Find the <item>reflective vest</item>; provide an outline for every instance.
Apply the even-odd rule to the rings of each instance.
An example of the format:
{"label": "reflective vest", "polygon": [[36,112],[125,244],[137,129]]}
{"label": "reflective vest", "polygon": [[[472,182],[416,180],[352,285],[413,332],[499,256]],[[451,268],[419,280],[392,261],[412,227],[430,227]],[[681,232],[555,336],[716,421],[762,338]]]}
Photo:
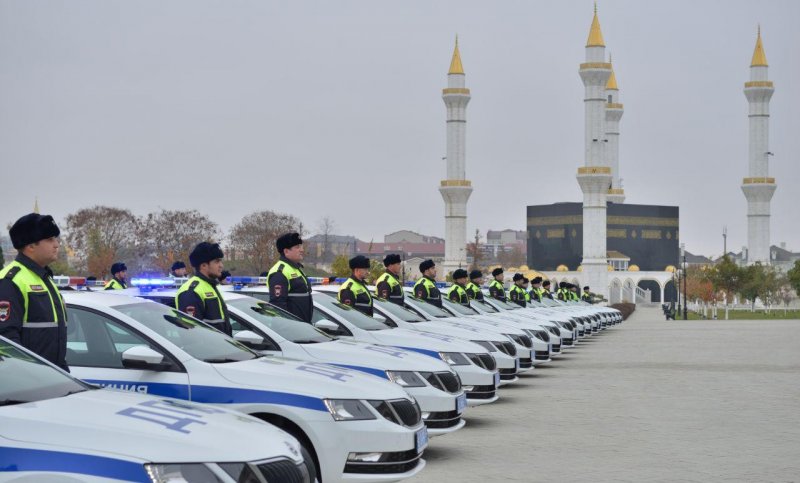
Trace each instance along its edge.
{"label": "reflective vest", "polygon": [[529,297],[529,301],[532,299],[541,302],[543,295],[543,289],[535,287],[530,290]]}
{"label": "reflective vest", "polygon": [[489,287],[490,291],[490,295],[495,298],[502,301],[506,301],[507,298],[503,284],[495,279],[490,282]]}
{"label": "reflective vest", "polygon": [[14,311],[22,311],[22,323],[19,342],[25,347],[66,370],[67,318],[66,308],[60,293],[50,277],[46,280],[20,262],[14,261],[0,271],[0,278],[11,281],[22,295],[24,307],[14,307],[6,300],[4,305],[0,305],[0,321],[4,321],[14,315]]}
{"label": "reflective vest", "polygon": [[[267,276],[267,284],[270,290],[270,303],[288,311],[302,320],[311,323],[314,313],[310,284],[302,270],[285,260],[281,259],[272,266]],[[276,283],[281,277],[274,277],[275,274],[281,274],[287,282]]]}
{"label": "reflective vest", "polygon": [[471,282],[467,284],[466,289],[465,289],[470,299],[474,299],[482,301],[484,297],[484,295],[481,289],[477,284]]}
{"label": "reflective vest", "polygon": [[[216,287],[208,282],[194,275],[180,287],[175,297],[175,306],[180,309],[179,297],[183,292],[192,291],[198,296],[203,304],[203,321],[211,325],[222,332],[231,333],[226,329],[228,324],[226,307],[223,300]],[[194,316],[194,313],[188,314]]]}
{"label": "reflective vest", "polygon": [[[373,303],[372,298],[369,292],[362,282],[350,277],[341,287],[338,293],[338,301],[353,307],[366,315],[373,316]],[[343,299],[342,297],[342,293],[349,290],[353,295],[355,300]]]}
{"label": "reflective vest", "polygon": [[126,288],[126,284],[122,283],[115,278],[112,278],[110,281],[105,284],[104,289],[105,290],[121,290]]}
{"label": "reflective vest", "polygon": [[529,303],[531,300],[531,295],[528,291],[523,289],[524,291],[524,295],[526,303]]}
{"label": "reflective vest", "polygon": [[469,301],[469,297],[467,292],[464,287],[455,283],[449,290],[447,295],[449,300],[460,304],[466,306],[470,305]]}
{"label": "reflective vest", "polygon": [[[375,295],[379,297],[384,298],[399,305],[403,305],[404,295],[401,284],[400,283],[395,276],[387,271],[380,276],[375,283],[376,287],[375,291]],[[385,283],[389,286],[389,290],[385,297],[381,292],[381,285]]]}
{"label": "reflective vest", "polygon": [[441,297],[441,293],[436,286],[435,283],[428,278],[423,276],[416,283],[414,287],[414,292],[416,296],[438,307],[442,307]]}
{"label": "reflective vest", "polygon": [[525,292],[522,288],[515,284],[510,287],[508,295],[509,300],[514,302],[523,307],[527,306],[526,305]]}

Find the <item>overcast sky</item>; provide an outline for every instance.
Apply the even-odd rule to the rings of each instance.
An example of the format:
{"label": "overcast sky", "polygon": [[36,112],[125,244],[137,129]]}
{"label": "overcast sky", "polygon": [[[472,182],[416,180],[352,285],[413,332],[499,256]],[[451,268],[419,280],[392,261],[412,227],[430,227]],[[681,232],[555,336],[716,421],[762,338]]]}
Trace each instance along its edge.
{"label": "overcast sky", "polygon": [[[444,235],[443,202],[437,188],[445,173],[445,109],[441,96],[457,32],[472,99],[467,112],[467,175],[475,188],[468,205],[468,231],[525,227],[526,205],[582,200],[575,172],[583,163],[583,88],[578,73],[592,16],[591,1],[259,1],[63,1],[1,0],[0,5],[0,223],[5,224],[30,211],[37,195],[42,211],[62,220],[68,213],[97,203],[125,207],[140,215],[156,209],[199,209],[227,229],[251,211],[268,209],[295,214],[312,230],[324,214],[333,217],[341,233],[379,242],[386,233],[404,228],[440,236]],[[722,253],[722,225],[728,225],[729,249],[746,245],[746,203],[739,184],[747,174],[748,131],[747,104],[743,93],[759,22],[776,91],[771,103],[770,172],[779,185],[772,202],[772,241],[800,251],[800,28],[800,1],[676,1],[604,0],[598,5],[603,34],[613,60],[625,113],[621,123],[621,173],[629,203],[679,205],[681,213],[681,239],[690,251],[712,255]]]}

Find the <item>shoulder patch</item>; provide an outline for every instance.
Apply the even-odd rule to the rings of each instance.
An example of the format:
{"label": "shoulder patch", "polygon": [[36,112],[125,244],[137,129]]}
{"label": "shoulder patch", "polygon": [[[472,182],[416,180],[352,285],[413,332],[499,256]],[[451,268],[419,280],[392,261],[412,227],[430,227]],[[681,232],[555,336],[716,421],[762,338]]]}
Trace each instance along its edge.
{"label": "shoulder patch", "polygon": [[30,289],[34,291],[43,291],[45,290],[43,286],[38,284],[36,285],[30,285]]}
{"label": "shoulder patch", "polygon": [[205,297],[214,297],[215,295],[215,293],[213,292],[205,292]]}
{"label": "shoulder patch", "polygon": [[10,318],[11,314],[11,305],[9,301],[4,300],[0,302],[0,322],[5,322]]}
{"label": "shoulder patch", "polygon": [[185,308],[185,312],[191,316],[194,316],[196,312],[196,310],[195,306],[188,306]]}

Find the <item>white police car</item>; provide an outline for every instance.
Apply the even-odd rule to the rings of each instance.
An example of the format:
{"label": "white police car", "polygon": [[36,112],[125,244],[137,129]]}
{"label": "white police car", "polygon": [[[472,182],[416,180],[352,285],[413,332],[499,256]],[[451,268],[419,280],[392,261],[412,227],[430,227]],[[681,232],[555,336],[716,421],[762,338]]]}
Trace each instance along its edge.
{"label": "white police car", "polygon": [[[453,432],[465,426],[461,416],[467,404],[466,397],[457,374],[444,362],[415,352],[387,346],[336,339],[274,306],[255,298],[236,292],[222,291],[222,295],[227,305],[235,338],[249,347],[265,355],[280,355],[296,359],[328,363],[372,374],[399,384],[418,402],[425,423],[431,436]],[[144,293],[140,296],[169,305],[174,305],[176,290],[156,290]]]}
{"label": "white police car", "polygon": [[[338,302],[335,297],[319,292],[315,289],[313,296],[314,306],[313,322],[316,327],[338,338],[395,347],[420,353],[447,362],[455,371],[461,380],[463,388],[467,395],[467,406],[475,406],[493,402],[498,399],[497,391],[500,381],[496,360],[484,347],[469,341],[455,337],[428,332],[420,332],[402,329],[391,329],[385,324],[358,311]],[[269,301],[269,289],[265,286],[258,287],[243,287],[239,291],[263,300]]]}
{"label": "white police car", "polygon": [[511,304],[486,296],[483,301],[501,312],[503,316],[517,320],[521,322],[528,322],[532,320],[538,325],[546,327],[550,335],[552,354],[555,355],[562,353],[562,340],[572,338],[572,331],[563,328],[545,317],[536,316],[535,312],[526,310],[515,304]]}
{"label": "white police car", "polygon": [[12,342],[0,337],[0,481],[55,482],[95,482],[106,481],[159,482],[200,481],[216,482],[261,481],[310,482],[313,465],[304,463],[302,447],[295,438],[271,425],[235,411],[166,398],[99,389],[73,377]]}
{"label": "white police car", "polygon": [[[522,327],[531,338],[532,344],[532,353],[534,356],[534,365],[551,362],[552,346],[549,333],[546,326],[534,322],[532,323],[526,322]],[[487,302],[473,299],[471,302],[471,307],[478,312],[484,315],[489,315],[496,319],[511,321],[518,320],[514,317],[508,317],[506,312],[502,312],[488,304]]]}
{"label": "white police car", "polygon": [[239,342],[176,310],[155,302],[107,292],[79,292],[63,291],[69,317],[67,361],[74,375],[89,382],[113,388],[221,405],[258,417],[292,434],[310,453],[322,481],[397,481],[417,474],[426,465],[421,456],[429,438],[418,405],[397,385],[362,372],[315,362],[305,362],[262,356],[248,349]]}

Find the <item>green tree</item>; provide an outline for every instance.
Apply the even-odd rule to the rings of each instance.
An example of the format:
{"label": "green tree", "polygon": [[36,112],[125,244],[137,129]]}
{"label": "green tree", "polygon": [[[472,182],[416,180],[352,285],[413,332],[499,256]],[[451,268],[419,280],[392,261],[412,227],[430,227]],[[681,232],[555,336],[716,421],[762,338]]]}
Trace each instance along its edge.
{"label": "green tree", "polygon": [[795,293],[800,294],[800,260],[796,260],[794,264],[793,268],[787,271],[787,275],[788,281]]}
{"label": "green tree", "polygon": [[345,278],[350,276],[349,259],[344,255],[337,255],[334,259],[331,266],[331,273],[336,277],[341,277]]}
{"label": "green tree", "polygon": [[729,256],[725,255],[721,261],[708,271],[708,279],[711,283],[716,293],[722,293],[725,302],[726,320],[728,319],[728,305],[733,301],[733,296],[740,291],[743,278],[743,269],[736,264]]}
{"label": "green tree", "polygon": [[375,282],[386,270],[382,262],[375,259],[370,259],[370,269],[368,279],[367,281],[374,284]]}

